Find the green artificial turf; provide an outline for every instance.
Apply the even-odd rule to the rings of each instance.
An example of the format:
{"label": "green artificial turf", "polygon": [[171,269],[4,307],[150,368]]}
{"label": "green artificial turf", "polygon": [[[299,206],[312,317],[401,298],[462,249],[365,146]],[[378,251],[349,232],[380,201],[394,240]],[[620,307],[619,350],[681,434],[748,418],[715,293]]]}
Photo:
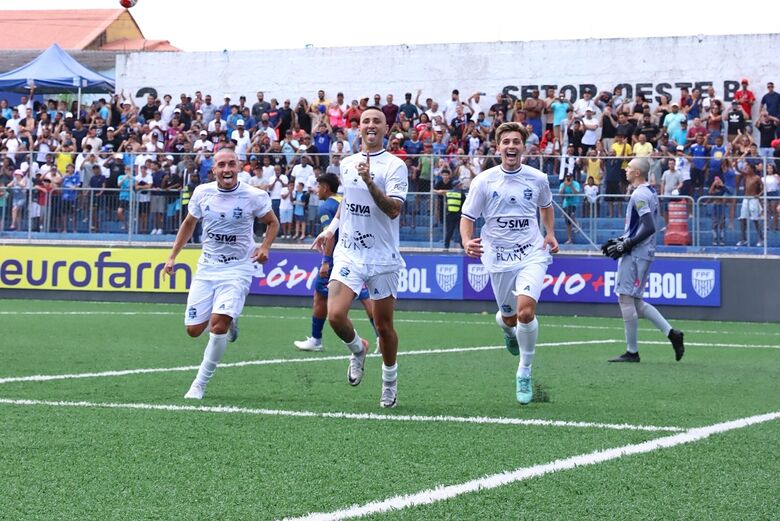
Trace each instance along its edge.
{"label": "green artificial turf", "polygon": [[[640,364],[607,364],[606,360],[624,350],[621,320],[574,317],[542,317],[533,377],[543,399],[521,408],[513,398],[517,359],[498,346],[504,343],[491,315],[398,312],[396,316],[399,339],[399,407],[390,411],[378,408],[381,360],[369,357],[364,382],[355,389],[346,384],[346,349],[326,327],[324,353],[298,353],[291,343],[309,334],[309,309],[246,307],[238,342],[229,346],[224,363],[275,359],[275,364],[219,368],[202,403],[182,399],[197,370],[171,370],[199,364],[207,337],[192,339],[183,334],[183,305],[8,300],[0,302],[3,333],[0,343],[0,378],[158,368],[154,373],[0,383],[0,399],[239,408],[232,413],[0,404],[0,519],[176,519],[263,520],[330,511],[595,451],[672,435],[668,432],[565,426],[506,425],[286,416],[247,413],[241,409],[433,416],[476,416],[693,428],[780,409],[780,324],[676,321],[690,344],[682,361],[675,363],[671,346],[646,322],[640,322]],[[471,493],[431,505],[371,516],[385,519],[771,519],[780,482],[776,447],[780,441],[779,420],[686,445],[544,476],[487,491]],[[372,339],[366,316],[358,309],[351,313],[360,334]],[[485,346],[496,349],[410,354],[403,353]]]}

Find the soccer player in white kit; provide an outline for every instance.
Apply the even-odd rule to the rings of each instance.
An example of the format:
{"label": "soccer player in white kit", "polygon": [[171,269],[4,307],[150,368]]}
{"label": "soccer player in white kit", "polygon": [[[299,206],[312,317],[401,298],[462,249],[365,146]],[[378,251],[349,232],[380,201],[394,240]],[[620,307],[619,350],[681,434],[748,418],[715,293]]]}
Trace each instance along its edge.
{"label": "soccer player in white kit", "polygon": [[[272,243],[278,232],[279,224],[272,210],[269,194],[238,180],[239,166],[238,159],[233,149],[221,149],[214,157],[213,170],[216,181],[196,186],[188,206],[188,214],[182,223],[165,266],[165,272],[171,276],[174,270],[176,257],[190,238],[199,220],[203,220],[203,240],[202,251],[188,296],[185,320],[187,334],[196,338],[209,328],[209,340],[197,375],[184,398],[202,400],[207,385],[224,353],[228,341],[234,342],[238,335],[237,320],[243,308],[251,283],[254,271],[254,262],[265,263]],[[267,226],[266,237],[261,245],[254,244],[253,225],[256,218]]]}
{"label": "soccer player in white kit", "polygon": [[627,348],[626,352],[617,357],[610,359],[609,362],[640,362],[637,343],[639,318],[646,318],[665,334],[672,344],[677,362],[684,356],[684,335],[682,331],[674,329],[658,310],[653,306],[644,302],[643,297],[650,267],[655,255],[657,221],[659,204],[655,188],[649,185],[647,181],[650,164],[646,158],[635,158],[629,162],[626,171],[626,179],[633,188],[627,209],[624,234],[619,237],[608,240],[602,247],[603,254],[619,261],[616,284],[616,291],[623,319]]}
{"label": "soccer player in white kit", "polygon": [[348,383],[356,387],[362,380],[369,342],[360,337],[348,317],[350,305],[365,283],[373,302],[375,326],[380,340],[383,362],[380,407],[395,407],[397,402],[397,356],[398,340],[393,323],[393,311],[399,283],[399,271],[406,265],[400,253],[399,236],[399,217],[408,189],[408,171],[404,162],[384,149],[384,139],[388,128],[385,116],[380,110],[372,108],[364,111],[360,118],[360,130],[364,151],[341,160],[340,171],[344,195],[336,216],[326,230],[317,237],[312,247],[321,251],[338,228],[339,239],[334,251],[334,263],[328,290],[328,320],[334,331],[352,353],[348,369]]}
{"label": "soccer player in white kit", "polygon": [[[556,253],[559,248],[554,232],[554,215],[552,196],[547,177],[544,173],[521,162],[527,131],[521,124],[510,122],[499,125],[495,135],[502,163],[479,174],[473,181],[463,206],[460,227],[465,253],[472,258],[480,258],[489,273],[492,287],[499,309],[496,315],[497,324],[503,330],[507,349],[514,355],[521,355],[516,376],[516,398],[520,404],[529,404],[533,396],[531,370],[538,333],[538,324],[535,311],[548,265],[552,262],[551,253]],[[485,221],[479,237],[474,238],[475,221],[481,216]],[[538,208],[546,233],[542,237],[537,218]]]}

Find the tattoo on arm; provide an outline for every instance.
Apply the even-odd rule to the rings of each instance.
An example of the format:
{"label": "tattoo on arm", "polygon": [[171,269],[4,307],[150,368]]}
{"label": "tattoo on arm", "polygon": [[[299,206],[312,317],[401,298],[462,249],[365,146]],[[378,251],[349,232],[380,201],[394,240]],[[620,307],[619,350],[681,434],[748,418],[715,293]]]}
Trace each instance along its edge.
{"label": "tattoo on arm", "polygon": [[393,218],[397,217],[400,213],[402,207],[402,203],[400,200],[389,197],[384,194],[373,181],[367,184],[368,189],[376,205],[386,214],[390,217]]}

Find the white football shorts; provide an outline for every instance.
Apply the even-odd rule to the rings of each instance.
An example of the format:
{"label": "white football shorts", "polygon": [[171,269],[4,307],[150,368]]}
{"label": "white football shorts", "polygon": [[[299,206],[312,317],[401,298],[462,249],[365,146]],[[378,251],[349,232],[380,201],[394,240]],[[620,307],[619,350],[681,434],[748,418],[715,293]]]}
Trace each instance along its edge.
{"label": "white football shorts", "polygon": [[233,274],[228,274],[228,280],[202,280],[195,277],[189,291],[185,316],[185,326],[201,324],[209,321],[211,314],[218,314],[227,315],[234,319],[240,315],[244,306],[246,297],[249,292],[252,278],[245,275]]}
{"label": "white football shorts", "polygon": [[[380,300],[391,296],[397,299],[397,294],[399,282],[399,267],[391,266],[371,266],[359,267],[348,263],[336,261],[331,272],[330,281],[339,281],[351,289],[358,296],[365,285],[368,289],[369,297],[373,300]],[[383,271],[388,269],[392,271]]]}
{"label": "white football shorts", "polygon": [[490,279],[496,301],[502,316],[508,317],[513,316],[517,313],[517,297],[521,295],[527,296],[538,302],[542,289],[549,262],[546,258],[537,262],[525,263],[511,271],[490,273]]}
{"label": "white football shorts", "polygon": [[759,202],[757,198],[747,198],[742,200],[739,218],[741,220],[752,220],[754,221],[761,220],[761,207]]}

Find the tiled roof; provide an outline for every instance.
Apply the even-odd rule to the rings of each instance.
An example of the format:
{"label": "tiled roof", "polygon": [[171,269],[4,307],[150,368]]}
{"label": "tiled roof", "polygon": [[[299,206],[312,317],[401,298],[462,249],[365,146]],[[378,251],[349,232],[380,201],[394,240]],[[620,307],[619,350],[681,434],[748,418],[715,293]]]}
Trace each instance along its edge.
{"label": "tiled roof", "polygon": [[5,50],[34,49],[46,49],[53,43],[57,43],[64,49],[77,50],[84,49],[99,36],[118,18],[124,13],[125,9],[93,9],[89,10],[34,10],[0,11],[0,49]]}

